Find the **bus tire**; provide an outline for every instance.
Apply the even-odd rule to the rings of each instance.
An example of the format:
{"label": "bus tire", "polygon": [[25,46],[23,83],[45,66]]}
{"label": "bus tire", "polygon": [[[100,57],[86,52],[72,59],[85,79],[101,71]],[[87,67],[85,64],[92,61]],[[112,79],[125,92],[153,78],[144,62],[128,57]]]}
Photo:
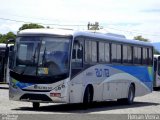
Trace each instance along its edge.
{"label": "bus tire", "polygon": [[87,86],[85,90],[83,99],[83,103],[85,106],[86,108],[86,106],[89,107],[87,106],[93,102],[93,91],[91,86]]}
{"label": "bus tire", "polygon": [[38,109],[40,107],[40,103],[36,102],[33,102],[32,105],[33,105],[33,109]]}
{"label": "bus tire", "polygon": [[133,84],[131,84],[129,88],[128,95],[128,96],[125,100],[126,104],[131,105],[129,104],[133,104],[134,99],[135,95],[135,88]]}
{"label": "bus tire", "polygon": [[128,95],[128,97],[126,98],[122,98],[117,100],[119,103],[124,104],[130,105],[133,104],[134,99],[135,95],[135,88],[133,84],[131,84],[129,88]]}

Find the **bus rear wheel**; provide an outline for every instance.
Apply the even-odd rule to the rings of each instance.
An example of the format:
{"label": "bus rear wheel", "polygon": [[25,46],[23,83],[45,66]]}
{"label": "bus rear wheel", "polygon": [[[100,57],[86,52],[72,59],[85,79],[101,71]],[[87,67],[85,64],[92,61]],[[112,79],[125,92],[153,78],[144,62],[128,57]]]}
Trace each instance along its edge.
{"label": "bus rear wheel", "polygon": [[33,109],[38,109],[40,107],[40,103],[36,102],[34,102],[32,103]]}
{"label": "bus rear wheel", "polygon": [[132,83],[129,88],[128,97],[126,100],[127,104],[132,104],[134,100],[135,94],[135,89]]}
{"label": "bus rear wheel", "polygon": [[91,87],[89,86],[87,86],[85,92],[84,91],[83,103],[84,107],[89,107],[89,106],[93,101],[93,91]]}
{"label": "bus rear wheel", "polygon": [[128,95],[128,97],[126,98],[118,99],[118,103],[119,101],[120,103],[129,105],[133,104],[134,99],[135,95],[135,88],[133,84],[131,84],[129,88]]}

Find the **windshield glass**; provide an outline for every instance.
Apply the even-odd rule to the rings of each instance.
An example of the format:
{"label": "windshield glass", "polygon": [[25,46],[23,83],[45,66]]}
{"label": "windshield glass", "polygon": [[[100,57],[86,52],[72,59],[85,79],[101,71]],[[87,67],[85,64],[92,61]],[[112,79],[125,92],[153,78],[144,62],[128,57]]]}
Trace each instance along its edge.
{"label": "windshield glass", "polygon": [[17,38],[16,49],[16,57],[14,71],[20,74],[27,75],[46,76],[50,76],[63,74],[68,73],[69,69],[69,45],[70,41],[69,38],[41,37],[28,36],[26,37],[19,37]]}

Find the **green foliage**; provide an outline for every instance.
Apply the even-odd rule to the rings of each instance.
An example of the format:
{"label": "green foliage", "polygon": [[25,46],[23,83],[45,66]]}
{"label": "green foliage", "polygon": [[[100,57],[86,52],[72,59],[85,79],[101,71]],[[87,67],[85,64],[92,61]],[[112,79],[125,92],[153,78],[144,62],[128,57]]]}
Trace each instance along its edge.
{"label": "green foliage", "polygon": [[0,40],[3,36],[2,33],[1,35],[0,33]]}
{"label": "green foliage", "polygon": [[143,38],[140,34],[139,36],[135,36],[134,39],[137,40],[147,42],[149,42],[149,40],[145,38]]}
{"label": "green foliage", "polygon": [[26,29],[33,29],[40,28],[44,28],[44,26],[34,23],[29,23],[31,24],[23,24],[19,29],[19,31]]}
{"label": "green foliage", "polygon": [[154,54],[160,54],[159,50],[158,52],[154,47],[153,53],[154,51]]}
{"label": "green foliage", "polygon": [[6,43],[7,41],[7,40],[11,39],[15,39],[16,37],[16,36],[13,32],[9,32],[6,34],[2,34],[4,35],[0,34],[0,43]]}
{"label": "green foliage", "polygon": [[100,29],[99,26],[99,22],[96,22],[93,24],[89,22],[88,25],[88,30],[99,30]]}
{"label": "green foliage", "polygon": [[[139,36],[135,36],[134,39],[137,40],[146,42],[150,42],[148,39],[144,38],[140,35]],[[159,50],[158,52],[154,47],[153,49],[153,53],[156,54],[160,54]]]}
{"label": "green foliage", "polygon": [[[9,32],[6,34],[0,34],[0,43],[6,43],[7,41],[7,40],[11,39],[15,39],[16,37],[16,36],[13,32]],[[28,24],[24,24],[19,28],[19,32],[20,30],[29,29],[40,28],[44,28],[44,26],[32,23]]]}

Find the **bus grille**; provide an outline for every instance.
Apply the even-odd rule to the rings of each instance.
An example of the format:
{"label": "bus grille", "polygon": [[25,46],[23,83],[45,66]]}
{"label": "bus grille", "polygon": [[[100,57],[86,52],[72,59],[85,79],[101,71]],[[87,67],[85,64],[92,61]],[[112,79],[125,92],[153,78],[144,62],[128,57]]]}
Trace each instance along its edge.
{"label": "bus grille", "polygon": [[21,96],[20,100],[26,100],[31,101],[29,100],[33,101],[31,100],[35,101],[37,100],[38,101],[45,101],[49,102],[52,101],[47,95],[41,94],[25,94]]}

